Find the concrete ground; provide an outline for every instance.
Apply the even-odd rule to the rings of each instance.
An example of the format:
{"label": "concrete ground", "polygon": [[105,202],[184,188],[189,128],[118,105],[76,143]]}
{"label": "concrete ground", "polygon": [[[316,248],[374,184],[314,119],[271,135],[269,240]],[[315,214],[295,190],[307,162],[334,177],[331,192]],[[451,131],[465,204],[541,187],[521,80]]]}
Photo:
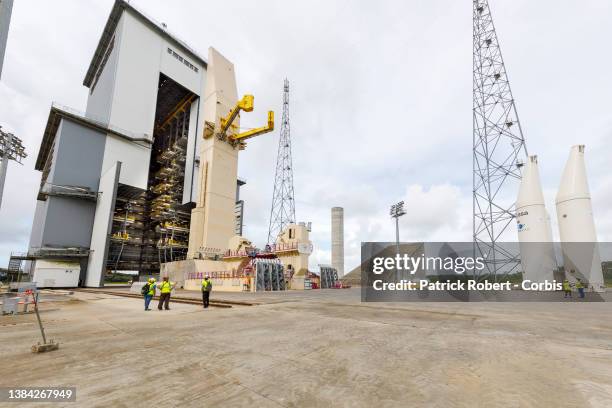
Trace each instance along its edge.
{"label": "concrete ground", "polygon": [[360,303],[358,289],[247,295],[261,305],[203,309],[194,305],[174,304],[171,311],[143,311],[140,299],[76,292],[63,300],[41,303],[48,336],[60,342],[60,349],[46,354],[32,354],[29,347],[40,339],[34,315],[0,316],[0,339],[2,362],[1,386],[77,386],[77,401],[64,406],[101,407],[179,406],[210,407],[405,407],[422,406],[445,407],[612,407],[612,305],[605,303],[393,303],[382,304]]}

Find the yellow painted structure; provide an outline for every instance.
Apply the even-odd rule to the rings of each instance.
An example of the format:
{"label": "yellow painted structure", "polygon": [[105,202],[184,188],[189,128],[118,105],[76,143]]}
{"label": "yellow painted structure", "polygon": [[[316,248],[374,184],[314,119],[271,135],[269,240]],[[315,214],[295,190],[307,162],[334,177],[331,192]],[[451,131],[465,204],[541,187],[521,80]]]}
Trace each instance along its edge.
{"label": "yellow painted structure", "polygon": [[213,48],[210,47],[208,57],[207,80],[205,89],[204,110],[205,125],[200,154],[199,191],[196,207],[192,210],[188,254],[187,259],[200,258],[200,253],[205,249],[213,248],[223,251],[229,248],[230,240],[234,235],[234,217],[235,197],[238,163],[238,152],[246,146],[244,139],[272,131],[274,127],[273,112],[268,112],[268,125],[242,133],[238,133],[239,127],[240,111],[251,112],[254,106],[254,97],[246,94],[242,99],[238,100],[234,68],[233,64]]}

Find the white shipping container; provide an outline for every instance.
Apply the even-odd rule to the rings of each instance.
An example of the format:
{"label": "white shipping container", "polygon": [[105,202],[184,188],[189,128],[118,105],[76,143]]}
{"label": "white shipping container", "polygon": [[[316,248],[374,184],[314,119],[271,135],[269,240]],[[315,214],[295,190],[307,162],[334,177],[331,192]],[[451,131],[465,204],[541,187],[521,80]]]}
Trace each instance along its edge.
{"label": "white shipping container", "polygon": [[78,287],[80,272],[80,264],[76,262],[60,261],[38,260],[35,263],[32,281],[36,283],[38,288],[65,288]]}

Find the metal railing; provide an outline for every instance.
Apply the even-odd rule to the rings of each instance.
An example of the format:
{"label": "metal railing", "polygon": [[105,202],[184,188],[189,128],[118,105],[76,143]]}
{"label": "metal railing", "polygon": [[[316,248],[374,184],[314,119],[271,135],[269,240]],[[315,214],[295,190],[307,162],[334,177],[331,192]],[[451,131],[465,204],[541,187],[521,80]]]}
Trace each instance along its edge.
{"label": "metal railing", "polygon": [[75,247],[33,247],[28,251],[27,255],[28,259],[45,258],[50,258],[55,257],[60,258],[67,257],[71,258],[78,257],[80,258],[89,256],[91,250],[87,248]]}
{"label": "metal railing", "polygon": [[49,196],[61,196],[70,197],[81,198],[93,201],[96,201],[98,196],[98,192],[94,191],[87,187],[75,186],[61,185],[57,185],[49,183],[45,183],[45,185],[41,189],[41,194]]}

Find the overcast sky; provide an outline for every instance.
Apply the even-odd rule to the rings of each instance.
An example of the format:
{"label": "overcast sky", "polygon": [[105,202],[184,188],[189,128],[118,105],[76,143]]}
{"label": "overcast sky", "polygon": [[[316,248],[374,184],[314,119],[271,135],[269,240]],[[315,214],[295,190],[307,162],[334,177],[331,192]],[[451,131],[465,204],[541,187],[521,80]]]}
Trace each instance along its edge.
{"label": "overcast sky", "polygon": [[[402,240],[470,241],[472,224],[471,178],[472,170],[472,2],[468,0],[352,1],[181,1],[141,0],[131,2],[146,14],[168,25],[168,29],[204,56],[211,45],[235,63],[239,93],[254,93],[257,109],[240,120],[245,127],[262,125],[268,108],[282,112],[282,80],[287,76],[291,84],[291,122],[297,219],[312,222],[315,251],[310,264],[330,263],[330,210],[333,205],[345,207],[346,272],[359,264],[360,241],[394,240],[394,224],[388,216],[389,205],[403,199],[409,213],[401,219]],[[529,152],[539,155],[541,177],[553,223],[553,235],[558,236],[553,200],[571,144],[586,144],[587,166],[599,239],[612,242],[612,173],[611,169],[612,119],[612,55],[610,51],[612,4],[609,0],[489,0]],[[11,162],[0,217],[0,266],[6,266],[10,252],[27,250],[40,176],[33,168],[52,100],[85,111],[87,93],[82,81],[113,3],[113,0],[15,0],[0,88],[0,125],[23,139],[29,156],[22,167]],[[246,207],[245,236],[262,246],[267,236],[278,136],[277,131],[250,141],[247,150],[240,153],[239,175],[248,181],[242,192]]]}

